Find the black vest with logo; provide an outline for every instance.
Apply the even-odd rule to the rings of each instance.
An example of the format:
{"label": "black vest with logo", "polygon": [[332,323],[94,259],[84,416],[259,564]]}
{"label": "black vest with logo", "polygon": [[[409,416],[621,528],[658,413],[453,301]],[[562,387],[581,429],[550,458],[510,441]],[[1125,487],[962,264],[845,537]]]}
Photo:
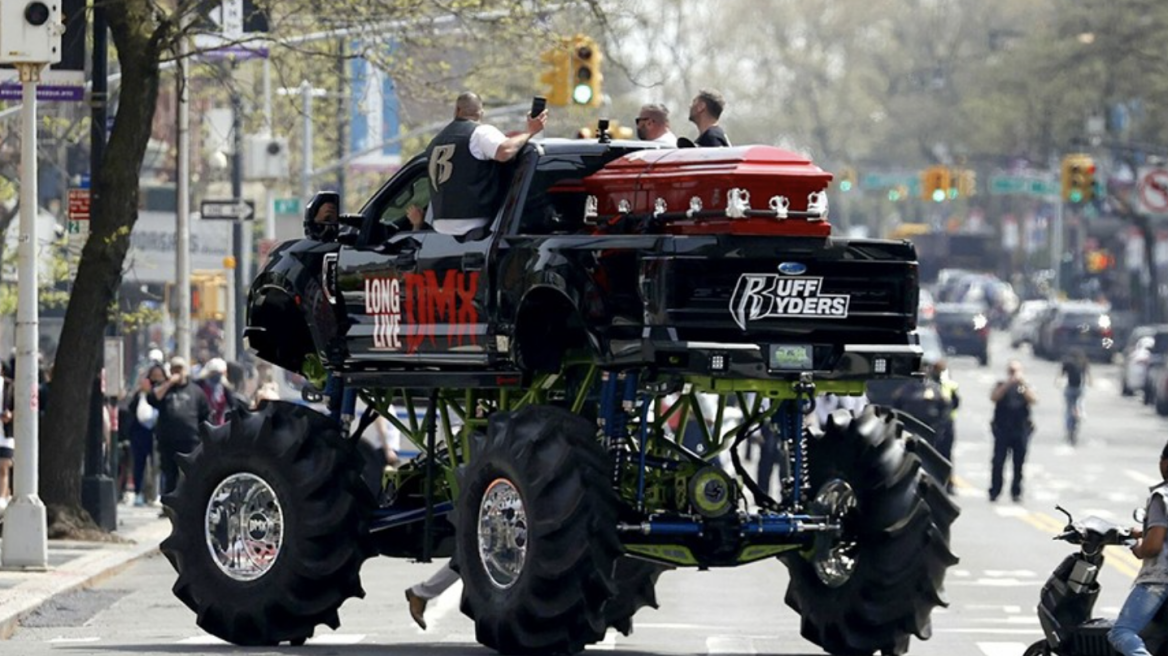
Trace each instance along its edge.
{"label": "black vest with logo", "polygon": [[490,218],[496,210],[500,185],[498,168],[495,162],[479,160],[472,155],[470,149],[470,138],[480,123],[464,119],[456,119],[442,130],[427,147],[428,169],[432,191],[433,215],[435,219],[459,219]]}

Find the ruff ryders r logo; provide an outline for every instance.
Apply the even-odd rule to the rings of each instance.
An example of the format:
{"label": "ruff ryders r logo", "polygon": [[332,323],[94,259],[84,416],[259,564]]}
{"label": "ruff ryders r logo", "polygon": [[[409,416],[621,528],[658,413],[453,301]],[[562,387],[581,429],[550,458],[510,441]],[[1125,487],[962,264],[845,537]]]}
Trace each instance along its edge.
{"label": "ruff ryders r logo", "polygon": [[847,318],[850,296],[845,294],[821,294],[823,278],[792,275],[806,272],[806,266],[798,263],[783,262],[778,268],[781,274],[742,274],[739,278],[730,301],[730,311],[737,324],[745,331],[748,322],[774,318]]}

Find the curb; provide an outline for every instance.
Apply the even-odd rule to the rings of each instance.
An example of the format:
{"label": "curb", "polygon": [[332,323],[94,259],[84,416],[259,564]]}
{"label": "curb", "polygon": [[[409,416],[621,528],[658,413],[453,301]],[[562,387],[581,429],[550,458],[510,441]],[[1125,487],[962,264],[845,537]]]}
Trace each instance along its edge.
{"label": "curb", "polygon": [[32,574],[30,580],[17,585],[3,595],[11,598],[0,601],[0,640],[8,640],[15,633],[21,620],[58,595],[94,586],[120,573],[139,560],[160,554],[159,543],[169,534],[170,524],[168,520],[134,532],[135,543],[130,545],[112,545],[66,563],[59,567]]}

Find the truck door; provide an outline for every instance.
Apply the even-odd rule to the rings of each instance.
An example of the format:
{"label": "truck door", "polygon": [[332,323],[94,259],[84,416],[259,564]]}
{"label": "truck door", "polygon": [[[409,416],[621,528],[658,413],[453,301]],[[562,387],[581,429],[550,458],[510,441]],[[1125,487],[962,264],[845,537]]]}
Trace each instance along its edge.
{"label": "truck door", "polygon": [[412,206],[424,211],[429,202],[430,189],[425,160],[420,158],[409,162],[373,197],[361,212],[367,218],[358,245],[343,247],[336,262],[336,286],[340,298],[335,301],[344,304],[344,321],[347,326],[344,341],[348,358],[364,362],[405,363],[417,359],[418,355],[409,349],[411,331],[417,331],[411,324],[405,308],[406,290],[409,279],[417,273],[419,252],[431,234],[426,230],[411,230],[406,211]]}

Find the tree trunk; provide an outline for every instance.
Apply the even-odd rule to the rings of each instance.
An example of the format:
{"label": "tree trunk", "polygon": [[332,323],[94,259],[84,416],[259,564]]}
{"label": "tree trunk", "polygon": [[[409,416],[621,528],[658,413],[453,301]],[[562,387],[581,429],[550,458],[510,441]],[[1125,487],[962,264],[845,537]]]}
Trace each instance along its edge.
{"label": "tree trunk", "polygon": [[144,0],[124,0],[107,4],[109,23],[122,71],[120,101],[101,170],[91,172],[94,192],[91,233],[83,249],[67,309],[47,398],[42,400],[46,412],[41,426],[40,495],[49,508],[50,519],[80,510],[81,477],[93,379],[99,374],[105,329],[122,277],[123,265],[138,212],[139,170],[150,136],[160,83],[159,62],[162,54],[149,3]]}

